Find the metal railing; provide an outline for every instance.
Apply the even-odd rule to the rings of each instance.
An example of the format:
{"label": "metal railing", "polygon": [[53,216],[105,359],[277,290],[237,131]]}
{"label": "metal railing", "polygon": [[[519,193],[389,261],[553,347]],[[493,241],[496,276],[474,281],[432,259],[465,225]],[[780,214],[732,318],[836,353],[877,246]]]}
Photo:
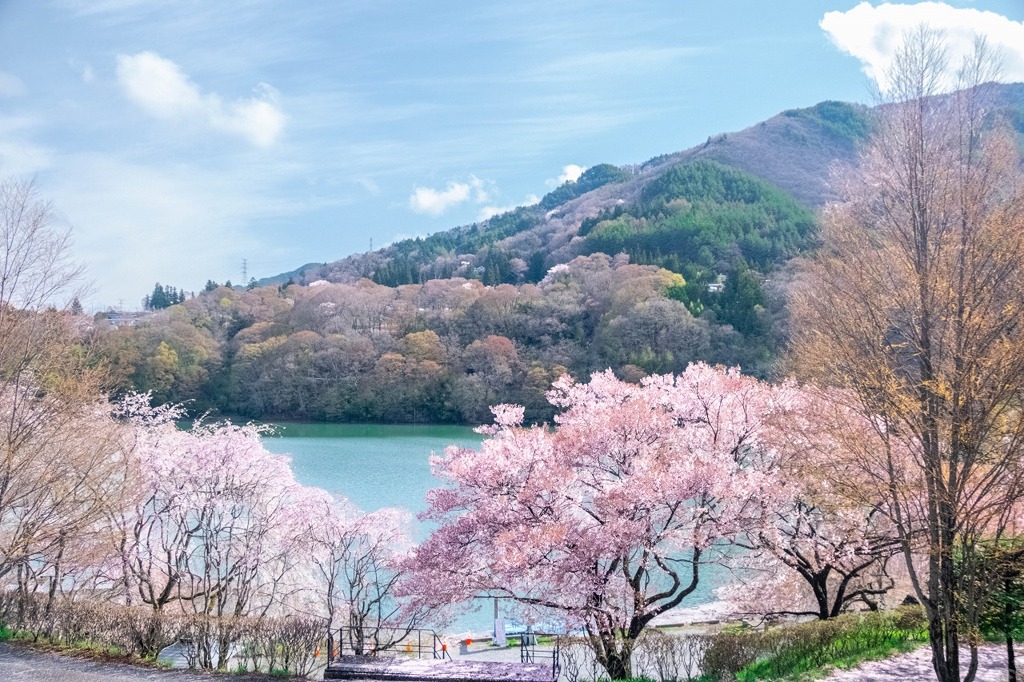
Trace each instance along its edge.
{"label": "metal railing", "polygon": [[328,631],[328,647],[332,659],[342,656],[389,656],[393,657],[406,656],[418,658],[446,659],[451,660],[446,644],[433,630],[380,627],[361,627],[342,626],[335,631]]}
{"label": "metal railing", "polygon": [[[520,663],[542,663],[546,664],[549,659],[551,663],[552,679],[557,680],[560,673],[560,638],[556,635],[546,635],[528,631],[520,636]],[[540,639],[551,641],[551,645],[540,649],[538,643]]]}

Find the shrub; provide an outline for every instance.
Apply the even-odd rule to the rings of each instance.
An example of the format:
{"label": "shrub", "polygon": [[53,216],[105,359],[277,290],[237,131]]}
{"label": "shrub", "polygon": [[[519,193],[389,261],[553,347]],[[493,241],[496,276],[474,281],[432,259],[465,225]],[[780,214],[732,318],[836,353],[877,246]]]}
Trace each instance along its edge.
{"label": "shrub", "polygon": [[608,680],[607,671],[597,663],[589,643],[581,638],[568,638],[560,641],[560,653],[561,671],[567,682],[604,682]]}
{"label": "shrub", "polygon": [[638,641],[634,653],[634,665],[636,669],[654,677],[659,682],[692,682],[699,678],[702,661],[708,647],[710,636],[705,634],[691,633],[669,633],[658,630],[646,630]]}
{"label": "shrub", "polygon": [[0,592],[0,639],[8,639],[16,635],[68,648],[96,650],[115,656],[139,657],[153,661],[162,649],[178,640],[182,642],[185,659],[191,668],[212,668],[219,664],[219,653],[222,647],[229,651],[240,670],[259,672],[285,671],[288,675],[307,676],[318,666],[318,654],[325,651],[326,623],[314,618],[210,618],[155,611],[147,607],[131,607],[58,595],[54,598],[36,594],[22,594],[12,592]]}

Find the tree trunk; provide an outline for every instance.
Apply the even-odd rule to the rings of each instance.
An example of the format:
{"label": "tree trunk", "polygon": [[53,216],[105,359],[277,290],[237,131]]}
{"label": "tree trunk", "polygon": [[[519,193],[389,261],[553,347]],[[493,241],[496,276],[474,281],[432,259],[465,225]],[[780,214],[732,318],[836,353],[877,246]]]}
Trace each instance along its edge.
{"label": "tree trunk", "polygon": [[46,620],[49,622],[60,581],[61,571],[61,566],[66,544],[66,531],[62,529],[59,533],[58,550],[54,563],[53,574],[49,587],[45,611]]}
{"label": "tree trunk", "polygon": [[[960,682],[958,652],[955,625],[949,628],[945,627],[950,625],[943,617],[936,615],[929,619],[929,641],[932,652],[932,661],[938,682]],[[948,646],[951,639],[954,643],[952,649]]]}
{"label": "tree trunk", "polygon": [[620,651],[612,651],[608,653],[602,663],[608,673],[610,680],[626,680],[632,678],[631,658],[630,651],[624,649]]}
{"label": "tree trunk", "polygon": [[627,637],[617,638],[614,630],[602,629],[596,633],[592,632],[588,635],[591,647],[594,652],[596,660],[607,672],[610,680],[624,680],[632,678],[632,651],[635,640]]}
{"label": "tree trunk", "polygon": [[1012,635],[1007,635],[1007,679],[1010,682],[1017,682],[1017,660],[1014,656],[1014,639]]}

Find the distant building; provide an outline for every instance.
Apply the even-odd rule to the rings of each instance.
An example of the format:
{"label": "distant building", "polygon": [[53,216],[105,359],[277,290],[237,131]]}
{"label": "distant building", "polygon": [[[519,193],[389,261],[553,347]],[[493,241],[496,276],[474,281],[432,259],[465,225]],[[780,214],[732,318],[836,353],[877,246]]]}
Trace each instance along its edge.
{"label": "distant building", "polygon": [[138,322],[154,317],[155,313],[150,311],[134,312],[120,312],[111,310],[106,313],[105,319],[108,325],[116,328],[136,326]]}
{"label": "distant building", "polygon": [[715,281],[708,284],[708,293],[717,293],[721,292],[724,288],[726,277],[724,274],[718,274],[715,279]]}

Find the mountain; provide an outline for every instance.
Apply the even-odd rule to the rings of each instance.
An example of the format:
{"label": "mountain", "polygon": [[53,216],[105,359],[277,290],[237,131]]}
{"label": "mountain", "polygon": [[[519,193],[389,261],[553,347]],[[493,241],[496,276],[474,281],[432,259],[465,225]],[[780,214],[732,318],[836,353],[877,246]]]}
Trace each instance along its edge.
{"label": "mountain", "polygon": [[[871,135],[871,107],[828,100],[808,108],[788,110],[744,130],[710,136],[701,146],[651,159],[641,165],[619,168],[604,163],[587,170],[576,182],[561,185],[533,206],[521,207],[478,223],[458,227],[423,238],[400,241],[386,247],[304,270],[292,279],[300,284],[320,280],[342,283],[367,278],[391,286],[457,276],[477,278],[487,283],[538,281],[550,267],[594,250],[579,235],[586,222],[621,209],[632,215],[644,213],[645,188],[677,168],[705,160],[752,175],[782,190],[811,211],[834,197],[828,185],[833,168],[855,164],[859,145]],[[988,86],[995,108],[1019,132],[1024,132],[1024,84],[992,85]],[[517,273],[501,272],[515,258],[527,264],[516,262]],[[775,263],[760,262],[761,269]],[[718,262],[718,270],[728,263]]]}
{"label": "mountain", "polygon": [[307,263],[291,271],[272,276],[255,280],[250,284],[255,287],[262,287],[266,286],[279,285],[301,281],[307,273],[313,272],[327,264],[321,263]]}
{"label": "mountain", "polygon": [[478,277],[488,283],[515,282],[509,275],[488,281],[486,272],[517,258],[527,263],[526,281],[538,281],[551,266],[590,251],[590,246],[575,239],[584,223],[622,207],[633,208],[652,195],[644,190],[677,168],[700,161],[714,162],[755,176],[782,189],[810,208],[831,199],[826,183],[831,164],[854,162],[858,145],[870,132],[868,108],[828,101],[807,109],[790,110],[740,132],[713,136],[704,144],[689,150],[654,158],[639,166],[619,168],[604,163],[587,170],[576,182],[566,183],[545,196],[537,205],[518,208],[479,223],[458,227],[423,238],[404,240],[376,251],[354,255],[304,272],[296,281],[307,283],[320,279],[335,282],[351,282],[366,277],[391,286],[454,276]]}
{"label": "mountain", "polygon": [[[859,147],[871,134],[872,110],[854,105],[828,102],[786,112],[742,131],[711,137],[704,145],[628,167],[598,165],[529,206],[468,225],[325,264],[311,264],[248,288],[220,287],[170,307],[134,327],[97,330],[96,347],[119,381],[118,390],[151,391],[156,401],[183,402],[243,418],[330,421],[483,423],[490,420],[490,404],[523,404],[528,421],[550,420],[554,410],[544,397],[552,381],[566,372],[580,379],[607,368],[631,382],[653,373],[679,373],[696,360],[737,367],[757,376],[772,377],[787,328],[786,292],[797,270],[794,258],[814,248],[816,209],[831,198],[827,179],[833,166],[856,163]],[[1024,85],[988,86],[1001,116],[1024,138]]]}

